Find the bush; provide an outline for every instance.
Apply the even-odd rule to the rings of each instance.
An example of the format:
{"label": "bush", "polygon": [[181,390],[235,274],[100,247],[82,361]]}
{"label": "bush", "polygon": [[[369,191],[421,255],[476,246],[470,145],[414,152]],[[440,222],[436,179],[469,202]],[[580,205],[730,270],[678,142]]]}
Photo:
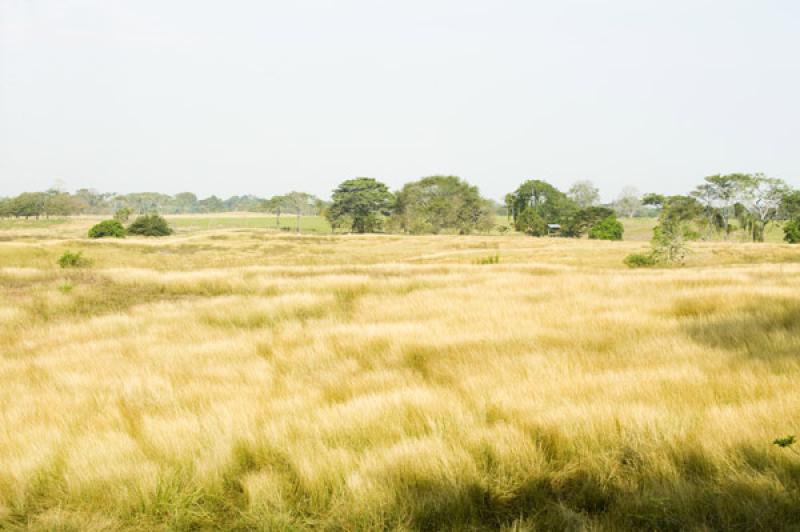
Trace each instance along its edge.
{"label": "bush", "polygon": [[157,214],[139,216],[128,228],[128,233],[143,236],[166,236],[172,234],[172,230],[164,218],[158,215]]}
{"label": "bush", "polygon": [[648,254],[636,254],[636,253],[627,256],[624,260],[624,264],[625,264],[631,268],[649,267],[656,265],[656,259],[652,253]]}
{"label": "bush", "polygon": [[533,208],[528,208],[523,211],[516,220],[516,229],[529,235],[534,236],[545,236],[547,233],[547,227],[546,223],[536,212]]}
{"label": "bush", "polygon": [[88,233],[89,238],[101,238],[108,237],[121,238],[125,236],[125,229],[121,223],[117,220],[107,220],[97,224],[90,229]]}
{"label": "bush", "polygon": [[89,259],[82,256],[82,252],[77,252],[65,251],[63,255],[57,260],[61,268],[79,268],[88,266],[92,263]]}
{"label": "bush", "polygon": [[589,232],[589,239],[610,240],[622,240],[624,229],[622,224],[618,221],[614,215],[611,215],[601,221],[592,227]]}
{"label": "bush", "polygon": [[791,244],[800,244],[800,218],[793,220],[789,221],[784,227],[784,240]]}

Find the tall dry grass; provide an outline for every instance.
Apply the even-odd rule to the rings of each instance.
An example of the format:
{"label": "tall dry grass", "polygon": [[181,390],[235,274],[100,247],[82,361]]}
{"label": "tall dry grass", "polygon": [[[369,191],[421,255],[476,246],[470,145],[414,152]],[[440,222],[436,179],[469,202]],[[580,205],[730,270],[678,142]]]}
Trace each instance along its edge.
{"label": "tall dry grass", "polygon": [[[797,430],[800,417],[800,252],[785,246],[700,245],[685,269],[628,271],[620,260],[639,244],[500,237],[293,237],[250,231],[222,231],[151,240],[89,243],[67,239],[0,242],[0,529],[81,530],[152,529],[371,530],[505,529],[510,530],[782,530],[800,524],[800,459],[769,444],[774,438]],[[66,248],[81,249],[95,261],[92,269],[69,271],[55,268],[55,257]],[[500,264],[475,264],[477,258],[498,254]]]}

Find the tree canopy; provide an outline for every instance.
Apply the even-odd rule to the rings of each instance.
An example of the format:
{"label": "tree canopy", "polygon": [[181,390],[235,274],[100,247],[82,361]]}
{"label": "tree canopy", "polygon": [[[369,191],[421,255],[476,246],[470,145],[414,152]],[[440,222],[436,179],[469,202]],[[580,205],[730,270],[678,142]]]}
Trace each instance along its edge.
{"label": "tree canopy", "polygon": [[491,202],[481,197],[477,187],[473,186],[456,176],[431,176],[407,184],[397,193],[393,221],[402,231],[416,234],[425,233],[457,232],[461,234],[466,234],[476,231],[487,231],[494,226],[494,207]]}
{"label": "tree canopy", "polygon": [[358,233],[376,232],[382,228],[384,218],[390,214],[394,198],[386,185],[373,178],[361,177],[342,182],[332,194],[332,203],[326,213],[326,217],[333,228],[345,228]]}

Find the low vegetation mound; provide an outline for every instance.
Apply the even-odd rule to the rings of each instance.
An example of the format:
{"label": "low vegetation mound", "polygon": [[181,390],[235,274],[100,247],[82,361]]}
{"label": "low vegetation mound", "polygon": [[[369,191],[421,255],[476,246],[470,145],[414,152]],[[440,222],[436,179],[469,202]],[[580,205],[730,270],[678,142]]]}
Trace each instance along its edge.
{"label": "low vegetation mound", "polygon": [[137,217],[135,221],[128,227],[128,233],[143,236],[168,236],[174,232],[163,217],[154,214],[152,215],[145,215]]}
{"label": "low vegetation mound", "polygon": [[119,220],[114,219],[112,220],[105,220],[93,226],[88,233],[89,238],[103,238],[107,237],[122,238],[124,237],[126,232],[124,227]]}

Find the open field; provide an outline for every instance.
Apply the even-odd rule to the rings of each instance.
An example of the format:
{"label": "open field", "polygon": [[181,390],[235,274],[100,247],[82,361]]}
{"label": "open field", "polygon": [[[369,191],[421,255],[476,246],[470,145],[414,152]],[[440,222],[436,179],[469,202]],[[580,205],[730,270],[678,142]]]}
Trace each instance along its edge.
{"label": "open field", "polygon": [[[0,234],[0,529],[79,530],[227,529],[436,530],[792,530],[800,523],[800,456],[771,445],[772,439],[800,431],[800,245],[696,243],[686,268],[627,270],[622,257],[647,246],[643,241],[614,242],[498,236],[296,235],[228,224],[209,231],[176,223],[178,233],[165,239],[83,240],[91,219],[78,219],[45,228],[14,227]],[[55,261],[66,249],[81,251],[94,262],[89,269],[60,270]],[[499,264],[476,264],[498,254]]]}

